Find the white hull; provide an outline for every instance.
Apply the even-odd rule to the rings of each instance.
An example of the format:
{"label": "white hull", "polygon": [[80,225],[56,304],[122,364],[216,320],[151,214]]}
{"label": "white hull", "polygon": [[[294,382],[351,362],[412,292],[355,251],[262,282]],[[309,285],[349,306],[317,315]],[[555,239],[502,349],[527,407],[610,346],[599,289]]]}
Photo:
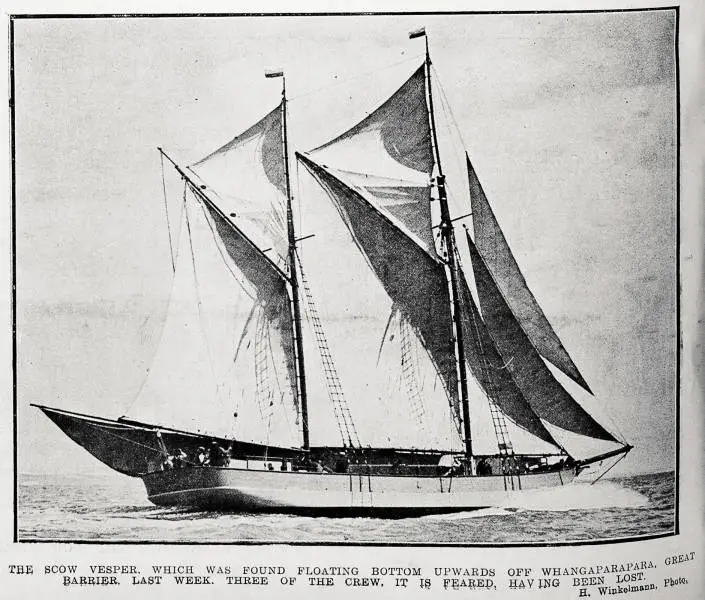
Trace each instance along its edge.
{"label": "white hull", "polygon": [[528,490],[563,486],[571,482],[575,476],[573,469],[510,476],[498,475],[463,477],[429,477],[265,471],[231,468],[210,467],[206,468],[189,467],[151,473],[142,477],[147,489],[149,500],[158,505],[172,505],[249,512],[280,512],[347,515],[364,514],[384,514],[389,516],[460,511],[500,505]]}

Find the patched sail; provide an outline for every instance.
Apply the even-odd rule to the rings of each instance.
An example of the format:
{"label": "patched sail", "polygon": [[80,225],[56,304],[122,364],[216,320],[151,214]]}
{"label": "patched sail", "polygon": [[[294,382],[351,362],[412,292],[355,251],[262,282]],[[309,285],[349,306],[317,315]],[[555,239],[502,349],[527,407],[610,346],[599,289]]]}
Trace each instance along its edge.
{"label": "patched sail", "polygon": [[288,248],[286,213],[287,192],[286,187],[286,175],[283,151],[282,108],[280,104],[262,119],[244,132],[190,167],[203,183],[209,193],[216,196],[219,207],[227,215],[234,214],[237,223],[263,249],[273,247],[276,262],[285,263]]}
{"label": "patched sail", "polygon": [[504,362],[506,369],[513,379],[521,393],[536,414],[549,423],[566,430],[591,437],[611,441],[618,441],[586,412],[555,379],[517,320],[511,309],[475,245],[467,233],[467,238],[482,316],[491,337]]}
{"label": "patched sail", "polygon": [[426,81],[423,64],[387,101],[357,124],[332,140],[308,153],[320,164],[324,165],[347,184],[365,192],[375,205],[397,220],[407,230],[417,237],[429,252],[434,249],[431,225],[430,202],[431,187],[430,180],[434,165],[431,128],[426,100]]}
{"label": "patched sail", "polygon": [[[224,249],[237,266],[242,274],[254,287],[257,301],[260,303],[271,322],[276,328],[289,334],[282,340],[287,356],[294,357],[291,342],[292,318],[284,273],[278,268],[237,228],[232,225],[214,205],[203,201],[203,206]],[[289,368],[291,373],[295,373],[292,358]]]}
{"label": "patched sail", "polygon": [[473,376],[477,381],[484,392],[509,419],[535,436],[553,445],[558,445],[529,404],[516,384],[509,369],[496,347],[476,306],[464,276],[460,278],[459,292],[462,317],[463,341],[465,352],[465,359]]}
{"label": "patched sail", "polygon": [[326,192],[336,208],[368,266],[381,284],[395,307],[409,323],[429,354],[449,398],[457,413],[458,409],[457,376],[448,288],[443,263],[429,254],[413,240],[398,228],[371,203],[324,168],[305,156],[296,154]]}
{"label": "patched sail", "polygon": [[435,248],[431,223],[431,208],[430,195],[431,187],[422,181],[402,180],[383,177],[339,169],[331,169],[335,176],[362,193],[397,224],[402,229],[430,253],[435,253]]}
{"label": "patched sail", "polygon": [[466,158],[476,247],[491,272],[498,287],[518,322],[538,352],[589,392],[589,387],[553,329],[526,282],[496,219],[469,158],[466,153]]}

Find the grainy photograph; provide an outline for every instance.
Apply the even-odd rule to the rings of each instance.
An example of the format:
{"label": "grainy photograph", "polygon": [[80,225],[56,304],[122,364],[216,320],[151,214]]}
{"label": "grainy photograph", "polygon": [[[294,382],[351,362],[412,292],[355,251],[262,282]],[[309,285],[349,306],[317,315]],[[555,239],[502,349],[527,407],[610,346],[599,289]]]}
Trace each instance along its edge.
{"label": "grainy photograph", "polygon": [[18,541],[452,545],[548,544],[658,537],[676,532],[678,364],[678,224],[676,10],[643,11],[389,15],[15,17],[11,23],[15,275],[16,531]]}

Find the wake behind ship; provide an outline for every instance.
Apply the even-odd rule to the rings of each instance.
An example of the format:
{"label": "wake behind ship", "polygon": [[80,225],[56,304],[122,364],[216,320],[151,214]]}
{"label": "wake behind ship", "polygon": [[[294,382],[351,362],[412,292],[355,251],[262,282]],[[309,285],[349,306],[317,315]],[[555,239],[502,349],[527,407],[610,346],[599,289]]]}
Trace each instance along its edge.
{"label": "wake behind ship", "polygon": [[[173,228],[174,287],[161,341],[147,380],[127,418],[111,419],[38,406],[63,432],[112,469],[143,480],[152,503],[230,510],[291,512],[318,515],[378,515],[394,517],[496,506],[528,490],[568,485],[585,470],[598,479],[632,449],[593,418],[577,399],[593,393],[531,292],[466,153],[464,182],[451,181],[443,171],[430,55],[424,29],[409,35],[426,41],[424,61],[390,97],[356,124],[307,153],[290,151],[285,73],[269,71],[265,76],[282,80],[281,102],[255,124],[201,160],[183,168],[161,149],[162,167],[172,165],[179,180],[180,218]],[[344,381],[336,366],[340,359],[356,363],[363,388]],[[580,459],[568,448],[573,440],[595,440],[602,450]],[[470,206],[449,201],[452,190],[465,188]]]}

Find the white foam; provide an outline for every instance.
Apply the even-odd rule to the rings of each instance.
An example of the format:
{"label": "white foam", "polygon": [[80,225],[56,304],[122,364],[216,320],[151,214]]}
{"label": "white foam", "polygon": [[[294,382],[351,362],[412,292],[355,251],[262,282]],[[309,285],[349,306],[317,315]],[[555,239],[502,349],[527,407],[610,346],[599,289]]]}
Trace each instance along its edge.
{"label": "white foam", "polygon": [[522,510],[543,511],[565,511],[579,509],[586,510],[616,508],[644,508],[650,503],[647,497],[634,490],[626,488],[613,481],[602,481],[593,485],[586,483],[577,483],[557,488],[530,490],[512,497],[502,504],[501,508],[514,508]]}
{"label": "white foam", "polygon": [[426,516],[422,519],[448,521],[497,516],[510,516],[518,512],[536,511],[549,512],[564,512],[574,510],[588,510],[618,508],[629,508],[633,509],[644,508],[650,504],[648,498],[642,494],[611,481],[601,481],[593,485],[586,483],[576,483],[557,488],[549,488],[524,491],[513,495],[499,506],[471,511]]}

